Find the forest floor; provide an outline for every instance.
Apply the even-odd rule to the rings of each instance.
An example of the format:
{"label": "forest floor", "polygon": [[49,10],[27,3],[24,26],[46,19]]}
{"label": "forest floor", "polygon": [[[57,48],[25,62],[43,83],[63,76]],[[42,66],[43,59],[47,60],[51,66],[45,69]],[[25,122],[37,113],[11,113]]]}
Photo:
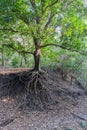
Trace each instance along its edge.
{"label": "forest floor", "polygon": [[[49,108],[40,110],[38,109],[29,109],[29,107],[27,106],[22,107],[24,108],[20,108],[20,104],[22,103],[22,99],[20,102],[20,94],[15,97],[3,96],[0,97],[0,130],[87,130],[87,94],[81,85],[80,86],[76,84],[76,83],[73,79],[72,85],[70,79],[63,80],[59,71],[60,70],[56,70],[54,71],[48,70],[48,74],[50,75],[50,81],[48,85],[48,87],[51,87],[51,89],[55,90],[58,97],[56,105],[50,105]],[[0,87],[2,86],[1,81],[2,77],[5,81],[6,77],[5,76],[9,77],[8,76],[12,73],[12,74],[19,73],[19,72],[27,70],[28,69],[0,69]],[[55,95],[53,98],[55,99]],[[60,89],[60,91],[57,90]]]}

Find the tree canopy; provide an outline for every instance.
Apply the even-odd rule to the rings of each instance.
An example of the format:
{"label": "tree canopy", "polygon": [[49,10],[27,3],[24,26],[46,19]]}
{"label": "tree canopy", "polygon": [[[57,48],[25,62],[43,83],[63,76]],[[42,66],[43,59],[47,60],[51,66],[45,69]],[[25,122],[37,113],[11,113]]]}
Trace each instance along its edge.
{"label": "tree canopy", "polygon": [[[45,0],[1,0],[0,3],[0,27],[1,43],[0,47],[1,49],[3,45],[4,46],[11,48],[13,50],[17,51],[17,52],[25,55],[26,54],[34,54],[35,47],[39,45],[39,48],[44,48],[48,46],[54,46],[73,51],[78,51],[82,53],[83,53],[84,49],[86,46],[85,40],[84,39],[86,38],[87,24],[86,24],[84,16],[85,16],[84,4],[83,0],[75,0],[77,1],[69,0],[62,0],[64,1],[58,0],[49,0],[51,1]],[[46,50],[47,51],[45,48],[44,51]],[[56,51],[52,52],[55,53],[55,52]],[[48,50],[49,52],[49,47]]]}

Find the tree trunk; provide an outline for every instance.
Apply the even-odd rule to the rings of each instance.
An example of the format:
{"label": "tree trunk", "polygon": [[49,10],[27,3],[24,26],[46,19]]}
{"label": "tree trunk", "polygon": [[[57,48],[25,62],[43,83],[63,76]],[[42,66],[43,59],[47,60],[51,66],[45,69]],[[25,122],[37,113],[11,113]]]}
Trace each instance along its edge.
{"label": "tree trunk", "polygon": [[24,66],[23,65],[23,57],[22,55],[20,63],[20,67]]}
{"label": "tree trunk", "polygon": [[35,52],[34,53],[34,63],[35,61],[34,69],[35,71],[39,71],[40,69],[40,60],[41,52],[40,48],[36,48]]}
{"label": "tree trunk", "polygon": [[4,46],[2,46],[2,66],[6,65],[5,64],[4,59]]}

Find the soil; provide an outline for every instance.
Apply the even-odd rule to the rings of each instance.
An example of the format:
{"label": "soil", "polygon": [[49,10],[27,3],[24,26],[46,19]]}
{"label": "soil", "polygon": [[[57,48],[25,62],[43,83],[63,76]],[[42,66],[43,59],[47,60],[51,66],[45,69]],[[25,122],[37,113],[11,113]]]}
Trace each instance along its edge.
{"label": "soil", "polygon": [[[83,86],[77,84],[76,80],[74,78],[72,84],[71,83],[70,76],[68,75],[65,80],[62,77],[60,69],[51,70],[49,69],[45,69],[47,70],[46,75],[48,75],[47,80],[48,81],[44,83],[45,85],[48,89],[51,94],[53,101],[54,102],[50,102],[49,98],[45,97],[49,102],[46,102],[46,107],[42,107],[44,106],[38,101],[34,95],[31,95],[27,101],[26,99],[26,95],[24,92],[23,84],[20,81],[19,85],[17,82],[18,75],[23,73],[29,71],[29,69],[24,69],[18,68],[20,69],[0,69],[0,130],[87,130],[87,92],[84,90]],[[30,100],[33,103],[29,104]],[[12,85],[11,81],[14,81]],[[15,89],[13,89],[14,87],[15,85]],[[10,81],[11,84],[9,84]],[[14,83],[16,83],[18,84],[14,84]],[[28,102],[28,103],[25,102],[29,101]]]}

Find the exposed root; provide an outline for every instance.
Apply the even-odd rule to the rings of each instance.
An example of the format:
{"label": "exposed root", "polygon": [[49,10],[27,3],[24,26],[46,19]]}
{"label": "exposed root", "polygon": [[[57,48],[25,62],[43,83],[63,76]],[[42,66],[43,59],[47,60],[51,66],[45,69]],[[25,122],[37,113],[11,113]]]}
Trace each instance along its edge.
{"label": "exposed root", "polygon": [[[56,72],[53,76],[53,71],[52,74],[48,72],[49,74],[49,75],[45,72],[41,70],[40,71],[30,70],[31,71],[26,71],[21,73],[17,73],[8,75],[5,75],[2,79],[2,83],[1,81],[2,87],[0,89],[0,96],[4,96],[8,95],[12,97],[17,98],[17,102],[19,102],[19,100],[22,100],[23,105],[20,105],[20,107],[30,106],[27,108],[34,109],[38,109],[49,108],[50,105],[54,106],[59,103],[60,98],[65,99],[66,96],[66,99],[72,102],[74,100],[76,101],[77,98],[77,101],[80,95],[84,95],[83,90],[81,93],[79,92],[79,95],[76,91],[76,94],[73,89],[72,91],[69,87],[67,90],[63,88],[61,84],[60,85],[59,81],[60,79],[62,84],[62,82],[61,78],[59,79],[58,75]],[[55,79],[54,77],[55,75]],[[2,91],[4,92],[1,92]]]}
{"label": "exposed root", "polygon": [[[26,90],[29,95],[30,92],[33,92],[36,95],[38,94],[38,91],[41,91],[42,89],[44,89],[44,83],[43,83],[42,75],[40,74],[40,72],[37,71],[30,71],[30,72],[24,73],[23,74],[19,76],[19,79],[21,82],[24,83]],[[43,73],[41,72],[41,73]]]}
{"label": "exposed root", "polygon": [[[53,104],[53,97],[52,99],[51,94],[49,88],[48,89],[47,85],[49,78],[47,73],[41,70],[42,71],[38,71],[30,70],[32,71],[28,71],[20,73],[14,74],[16,75],[12,74],[7,76],[6,79],[7,82],[4,82],[6,80],[3,80],[3,86],[2,87],[4,91],[4,87],[6,92],[4,92],[4,96],[7,95],[11,96],[12,97],[20,96],[20,100],[24,94],[25,96],[26,94],[26,98],[24,99],[23,100],[24,103],[22,104],[28,105],[32,108],[36,107],[40,108],[44,107],[46,108],[49,103]],[[8,81],[8,86],[7,84]]]}
{"label": "exposed root", "polygon": [[[26,91],[27,99],[29,102],[28,101],[28,105],[29,103],[30,102],[29,99],[34,101],[31,102],[36,103],[32,105],[39,104],[44,105],[45,108],[47,106],[47,102],[51,102],[52,100],[50,93],[48,88],[46,88],[45,83],[46,82],[47,82],[48,75],[47,77],[46,73],[43,72],[45,71],[29,71],[31,72],[26,72],[19,76],[19,80],[24,84]],[[30,99],[31,98],[33,99]]]}

